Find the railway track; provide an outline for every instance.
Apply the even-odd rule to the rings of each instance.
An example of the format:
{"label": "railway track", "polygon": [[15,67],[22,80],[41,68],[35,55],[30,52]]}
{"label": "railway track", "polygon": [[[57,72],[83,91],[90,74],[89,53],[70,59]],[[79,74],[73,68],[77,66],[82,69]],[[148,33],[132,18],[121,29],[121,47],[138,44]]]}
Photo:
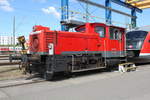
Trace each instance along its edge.
{"label": "railway track", "polygon": [[16,65],[20,63],[19,61],[15,62],[9,62],[9,55],[0,55],[0,66],[9,65]]}
{"label": "railway track", "polygon": [[0,60],[9,60],[9,56],[7,55],[0,55]]}
{"label": "railway track", "polygon": [[8,62],[4,62],[2,63],[1,61],[0,66],[11,65],[17,65],[21,62],[10,62],[12,63]]}
{"label": "railway track", "polygon": [[31,80],[27,81],[25,80],[24,82],[20,82],[19,84],[19,82],[17,83],[4,85],[0,86],[0,89],[12,87],[23,86],[23,85],[36,84],[37,83],[48,82],[44,80]]}
{"label": "railway track", "polygon": [[10,56],[6,55],[2,55],[1,57],[0,55],[0,58],[6,58],[7,57],[8,58]]}

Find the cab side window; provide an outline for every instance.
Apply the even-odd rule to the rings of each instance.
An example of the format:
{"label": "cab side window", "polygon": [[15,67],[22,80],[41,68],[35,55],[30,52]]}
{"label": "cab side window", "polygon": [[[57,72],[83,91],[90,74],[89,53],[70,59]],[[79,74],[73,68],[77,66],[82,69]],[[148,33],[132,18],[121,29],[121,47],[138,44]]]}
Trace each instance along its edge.
{"label": "cab side window", "polygon": [[85,32],[85,27],[81,28],[80,28],[75,31],[79,32]]}
{"label": "cab side window", "polygon": [[116,40],[120,40],[121,38],[121,31],[119,29],[115,28],[110,28],[110,32],[109,30],[110,35],[110,39]]}
{"label": "cab side window", "polygon": [[96,26],[95,28],[95,32],[99,34],[100,37],[105,37],[105,28],[100,26]]}

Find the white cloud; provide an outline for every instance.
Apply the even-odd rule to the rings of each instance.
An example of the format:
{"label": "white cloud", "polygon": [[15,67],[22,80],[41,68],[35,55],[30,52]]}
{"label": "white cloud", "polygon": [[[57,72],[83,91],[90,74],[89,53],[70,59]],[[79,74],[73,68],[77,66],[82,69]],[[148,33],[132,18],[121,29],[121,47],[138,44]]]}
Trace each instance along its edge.
{"label": "white cloud", "polygon": [[60,13],[55,9],[57,8],[51,6],[47,8],[42,8],[42,11],[46,14],[51,14],[57,17],[58,18],[60,18]]}
{"label": "white cloud", "polygon": [[13,6],[12,8],[8,0],[0,0],[0,8],[6,11],[13,11],[14,10]]}

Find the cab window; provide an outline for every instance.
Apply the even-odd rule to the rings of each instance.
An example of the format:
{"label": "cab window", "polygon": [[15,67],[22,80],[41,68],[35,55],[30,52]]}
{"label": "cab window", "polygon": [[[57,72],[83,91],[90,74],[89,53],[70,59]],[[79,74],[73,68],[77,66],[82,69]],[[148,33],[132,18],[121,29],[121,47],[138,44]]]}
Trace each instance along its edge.
{"label": "cab window", "polygon": [[116,40],[120,40],[121,38],[121,31],[119,29],[115,28],[110,28],[110,32],[109,30],[110,35],[110,39]]}
{"label": "cab window", "polygon": [[100,26],[96,26],[95,28],[95,32],[99,34],[100,37],[105,37],[105,28]]}
{"label": "cab window", "polygon": [[81,27],[83,28],[77,28],[76,31],[79,32],[85,32],[85,27]]}

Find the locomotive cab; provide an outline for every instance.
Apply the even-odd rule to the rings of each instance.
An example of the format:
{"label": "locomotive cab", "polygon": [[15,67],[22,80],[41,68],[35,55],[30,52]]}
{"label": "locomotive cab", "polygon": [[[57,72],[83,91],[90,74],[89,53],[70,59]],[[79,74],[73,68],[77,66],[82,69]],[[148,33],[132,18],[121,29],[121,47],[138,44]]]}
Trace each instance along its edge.
{"label": "locomotive cab", "polygon": [[[95,51],[101,51],[103,55],[103,57],[105,53],[105,57],[123,57],[125,56],[124,52],[125,34],[125,29],[120,27],[112,26],[108,26],[104,24],[100,23],[91,23],[89,24],[83,25],[76,28],[76,31],[79,32],[90,34],[92,34],[96,36],[97,36],[97,38],[98,42],[96,43],[92,43],[93,46],[97,47],[97,50]],[[92,38],[91,41],[89,42],[92,42]],[[89,44],[90,46],[90,43]]]}

